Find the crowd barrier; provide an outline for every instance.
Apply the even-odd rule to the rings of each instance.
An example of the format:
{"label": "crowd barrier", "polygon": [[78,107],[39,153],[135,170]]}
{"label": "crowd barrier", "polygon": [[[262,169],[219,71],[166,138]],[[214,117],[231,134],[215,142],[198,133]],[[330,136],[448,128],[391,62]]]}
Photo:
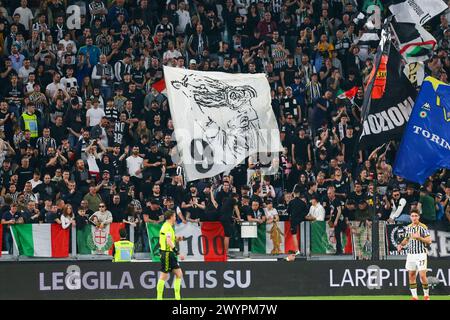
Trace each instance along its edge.
{"label": "crowd barrier", "polygon": [[[79,231],[73,226],[71,231],[56,224],[26,224],[13,226],[14,256],[22,256],[40,258],[64,258],[86,256],[90,255],[107,257],[112,255],[112,244],[119,239],[119,230],[124,227],[124,223],[112,223],[108,229],[99,229],[92,226],[87,226]],[[177,235],[184,236],[185,241],[180,242],[180,252],[184,254],[187,261],[227,261],[224,249],[224,231],[220,222],[204,222],[202,223],[181,223],[175,226]],[[289,221],[280,221],[272,224],[262,224],[257,227],[257,239],[250,239],[250,251],[253,255],[264,256],[275,256],[287,254],[294,251],[293,238]],[[302,255],[308,257],[329,257],[336,253],[336,242],[335,231],[327,222],[321,221],[314,222],[302,222],[296,235]],[[343,253],[352,260],[370,260],[372,256],[372,225],[365,222],[351,221],[348,228],[341,233],[341,241],[343,248]],[[400,225],[388,225],[382,221],[379,225],[378,247],[380,259],[386,259],[390,257],[405,254],[405,252],[397,252],[396,247],[404,235],[404,228]],[[429,255],[433,258],[445,258],[450,257],[450,232],[432,228],[430,231],[432,239]],[[159,260],[159,231],[162,225],[148,223],[146,227],[149,252],[140,254],[140,258],[150,259],[155,262]],[[135,237],[134,228],[129,228],[130,241],[134,241]],[[243,249],[241,244],[237,249]]]}
{"label": "crowd barrier", "polygon": [[[404,267],[405,262],[396,260],[373,261],[308,261],[303,259],[292,262],[281,261],[273,262],[235,262],[223,263],[181,262],[184,274],[182,284],[182,294],[183,298],[228,297],[327,296],[352,295],[409,295],[407,271]],[[156,285],[161,264],[156,262],[140,263],[115,263],[106,261],[29,261],[27,262],[8,262],[0,263],[0,299],[109,299],[156,298]],[[450,267],[448,260],[436,259],[428,262],[429,275],[435,277],[439,283],[431,289],[431,295],[450,295]],[[173,276],[166,283],[165,297],[173,298]]]}

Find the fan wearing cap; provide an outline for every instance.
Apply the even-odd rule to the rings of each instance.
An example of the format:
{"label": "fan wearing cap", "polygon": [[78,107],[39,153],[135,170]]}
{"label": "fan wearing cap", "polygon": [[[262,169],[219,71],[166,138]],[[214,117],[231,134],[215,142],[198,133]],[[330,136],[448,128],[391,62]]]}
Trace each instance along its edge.
{"label": "fan wearing cap", "polygon": [[128,99],[123,94],[123,88],[122,84],[118,83],[117,83],[115,84],[114,85],[114,98],[113,96],[114,106],[119,110],[123,110],[125,103]]}
{"label": "fan wearing cap", "polygon": [[101,197],[103,199],[108,203],[110,202],[111,192],[113,184],[113,182],[109,179],[111,178],[111,174],[109,170],[106,169],[101,172],[101,181],[96,187],[97,191]]}
{"label": "fan wearing cap", "polygon": [[402,197],[399,189],[395,187],[392,191],[392,198],[390,202],[391,208],[391,212],[389,217],[388,222],[392,223],[396,223],[401,224],[399,223],[407,224],[411,222],[410,215],[409,216],[410,206],[406,200],[406,199]]}
{"label": "fan wearing cap", "polygon": [[195,59],[190,59],[188,68],[192,70],[197,70],[197,63]]}
{"label": "fan wearing cap", "polygon": [[164,215],[159,202],[156,199],[152,198],[146,202],[146,206],[143,210],[143,218],[144,222],[148,222],[151,223],[156,224],[160,223],[164,221]]}
{"label": "fan wearing cap", "polygon": [[199,195],[196,185],[193,183],[189,183],[189,193],[182,202],[181,207],[184,211],[187,221],[196,223],[200,222],[200,218],[204,216],[205,204],[204,200],[200,198],[200,193]]}

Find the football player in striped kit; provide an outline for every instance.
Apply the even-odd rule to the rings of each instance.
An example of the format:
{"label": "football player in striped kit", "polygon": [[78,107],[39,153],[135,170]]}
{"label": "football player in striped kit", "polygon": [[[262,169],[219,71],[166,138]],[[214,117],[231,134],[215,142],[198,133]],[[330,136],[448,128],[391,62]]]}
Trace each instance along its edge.
{"label": "football player in striped kit", "polygon": [[427,272],[427,259],[428,247],[432,242],[430,234],[426,225],[419,222],[420,214],[418,210],[414,209],[410,211],[411,223],[405,229],[405,237],[401,243],[397,246],[397,250],[401,251],[405,246],[407,251],[407,258],[405,267],[408,271],[409,275],[409,285],[412,296],[412,300],[418,300],[417,289],[417,284],[416,279],[418,270],[424,294],[424,300],[430,300],[428,282],[426,274]]}

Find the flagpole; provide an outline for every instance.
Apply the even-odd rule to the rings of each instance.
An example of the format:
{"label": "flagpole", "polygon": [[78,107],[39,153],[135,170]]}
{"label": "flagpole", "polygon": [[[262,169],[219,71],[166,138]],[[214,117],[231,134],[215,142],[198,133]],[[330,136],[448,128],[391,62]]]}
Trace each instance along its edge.
{"label": "flagpole", "polygon": [[[382,27],[380,43],[377,50],[376,60],[374,61],[373,70],[371,71],[372,77],[366,85],[364,98],[362,107],[361,108],[361,122],[362,126],[359,135],[358,141],[360,141],[364,130],[364,121],[367,117],[370,109],[372,91],[377,74],[376,75],[381,63],[382,55],[387,53],[389,54],[391,42],[390,28],[389,26],[393,16],[391,15],[385,19]],[[371,229],[372,233],[372,243],[371,248],[372,252],[371,259],[373,261],[379,260],[379,220],[377,214],[377,198],[378,194],[377,189],[377,173],[375,169],[375,176],[373,180],[372,179],[374,188],[372,198],[373,204],[372,227]]]}
{"label": "flagpole", "polygon": [[374,185],[373,200],[373,207],[372,226],[371,230],[372,232],[372,244],[371,248],[372,252],[371,259],[373,261],[378,261],[379,259],[379,220],[377,214],[377,176],[375,173],[375,177],[373,181]]}
{"label": "flagpole", "polygon": [[[373,200],[373,206],[372,225],[371,229],[372,233],[372,244],[371,248],[372,252],[372,256],[371,260],[376,261],[380,260],[379,251],[379,218],[377,214],[377,195],[378,197],[377,186],[378,181],[377,178],[377,172],[373,180],[374,188],[372,202]],[[386,148],[385,152],[380,156],[384,156],[387,153],[388,149],[391,144],[392,140],[391,142],[390,140],[386,147]],[[386,143],[385,142],[380,149],[386,145]]]}

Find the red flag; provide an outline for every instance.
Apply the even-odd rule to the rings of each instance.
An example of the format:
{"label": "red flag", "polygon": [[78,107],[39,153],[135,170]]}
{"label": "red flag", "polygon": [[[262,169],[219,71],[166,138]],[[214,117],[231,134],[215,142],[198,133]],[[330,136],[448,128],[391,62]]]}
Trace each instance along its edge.
{"label": "red flag", "polygon": [[[111,223],[110,226],[110,234],[112,237],[113,238],[113,242],[119,241],[120,239],[120,237],[119,230],[125,228],[125,227],[124,223]],[[113,251],[114,245],[110,248],[109,253],[109,255],[112,255]]]}
{"label": "red flag", "polygon": [[160,80],[152,84],[152,88],[156,89],[159,93],[165,93],[166,91],[166,87],[165,80],[163,79]]}
{"label": "red flag", "polygon": [[344,251],[344,254],[352,254],[353,251],[352,238],[351,228],[349,227],[347,227],[346,232],[345,231],[346,235],[347,241],[343,251]]}
{"label": "red flag", "polygon": [[52,257],[69,257],[70,235],[70,228],[64,229],[58,224],[51,224],[51,241]]}
{"label": "red flag", "polygon": [[222,224],[219,222],[203,222],[201,225],[203,247],[204,253],[203,251],[205,261],[227,261],[227,256],[225,252],[224,245],[222,241],[224,238],[224,230]]}

